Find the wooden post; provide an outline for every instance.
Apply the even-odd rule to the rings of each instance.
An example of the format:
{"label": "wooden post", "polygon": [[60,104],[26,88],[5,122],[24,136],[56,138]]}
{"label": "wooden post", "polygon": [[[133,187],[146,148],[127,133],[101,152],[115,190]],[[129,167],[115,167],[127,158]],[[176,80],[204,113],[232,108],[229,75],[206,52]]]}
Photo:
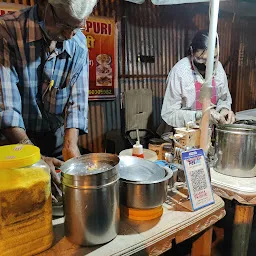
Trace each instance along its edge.
{"label": "wooden post", "polygon": [[212,235],[213,228],[211,227],[210,227],[194,242],[193,242],[191,254],[191,256],[210,256],[211,254]]}
{"label": "wooden post", "polygon": [[253,221],[254,207],[252,206],[237,204],[235,209],[235,213],[233,227],[232,248],[232,256],[246,256],[248,248],[251,231],[252,221]]}

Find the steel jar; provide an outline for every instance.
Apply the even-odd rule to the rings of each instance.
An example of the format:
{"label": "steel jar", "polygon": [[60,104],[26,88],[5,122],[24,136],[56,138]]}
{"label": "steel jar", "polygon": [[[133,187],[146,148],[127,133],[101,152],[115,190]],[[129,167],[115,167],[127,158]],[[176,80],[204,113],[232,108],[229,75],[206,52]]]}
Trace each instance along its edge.
{"label": "steel jar", "polygon": [[254,126],[234,124],[232,125],[220,125],[216,130],[216,138],[215,155],[216,161],[214,165],[214,168],[216,171],[227,175],[239,177],[252,177],[256,176],[256,127]]}
{"label": "steel jar", "polygon": [[117,156],[110,154],[101,153],[97,154],[90,154],[69,160],[61,167],[62,174],[63,196],[65,219],[65,236],[72,242],[79,245],[88,246],[103,244],[108,242],[116,237],[118,233],[120,219],[119,196],[119,174],[118,167],[119,159]]}

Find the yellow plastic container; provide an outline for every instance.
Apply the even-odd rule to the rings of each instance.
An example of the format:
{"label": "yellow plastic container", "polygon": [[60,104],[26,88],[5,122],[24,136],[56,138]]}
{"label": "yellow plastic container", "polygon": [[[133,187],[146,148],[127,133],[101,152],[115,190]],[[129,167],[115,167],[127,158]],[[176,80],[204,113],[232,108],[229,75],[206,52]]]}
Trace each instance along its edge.
{"label": "yellow plastic container", "polygon": [[0,147],[0,256],[19,256],[34,255],[48,249],[51,245],[53,240],[52,221],[51,191],[50,188],[50,171],[48,166],[44,161],[40,160],[40,149],[31,145],[21,145],[17,144]]}

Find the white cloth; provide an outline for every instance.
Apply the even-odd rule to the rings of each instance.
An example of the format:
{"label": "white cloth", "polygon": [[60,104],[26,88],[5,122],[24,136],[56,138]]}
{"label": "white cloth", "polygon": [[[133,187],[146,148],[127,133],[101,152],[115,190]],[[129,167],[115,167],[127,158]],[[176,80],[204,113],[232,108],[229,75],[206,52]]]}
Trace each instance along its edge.
{"label": "white cloth", "polygon": [[[209,2],[209,0],[152,0],[152,3],[156,5],[170,5],[179,4],[190,3],[194,3]],[[145,0],[125,0],[127,1],[138,4],[141,4],[145,2]],[[220,0],[223,1],[228,1],[226,0]]]}
{"label": "white cloth", "polygon": [[[191,67],[190,59],[189,57],[185,57],[178,62],[172,69],[169,74],[167,80],[167,87],[162,108],[161,115],[164,121],[169,125],[175,127],[184,127],[189,121],[195,122],[196,120],[195,116],[196,110],[194,109],[196,97],[195,86],[195,75],[198,82],[203,83],[201,76],[197,74],[194,75],[194,72]],[[226,74],[220,61],[217,66],[216,73],[214,77],[216,85],[217,99],[217,105],[216,110],[219,112],[222,108],[226,108],[231,110],[232,99],[228,87],[228,83]]]}

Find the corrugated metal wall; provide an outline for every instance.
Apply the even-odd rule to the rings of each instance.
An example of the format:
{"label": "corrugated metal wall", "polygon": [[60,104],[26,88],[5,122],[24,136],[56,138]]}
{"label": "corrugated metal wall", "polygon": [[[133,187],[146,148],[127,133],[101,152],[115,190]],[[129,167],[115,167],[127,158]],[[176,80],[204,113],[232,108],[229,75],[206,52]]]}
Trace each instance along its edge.
{"label": "corrugated metal wall", "polygon": [[[208,29],[208,7],[201,4],[178,5],[172,6],[155,6],[148,0],[143,5],[137,5],[120,0],[120,2],[115,0],[100,0],[97,7],[94,12],[94,15],[114,17],[118,23],[118,53],[119,73],[117,97],[115,101],[98,101],[89,103],[89,134],[81,137],[80,142],[83,146],[94,152],[103,152],[104,148],[103,143],[105,134],[112,129],[120,129],[121,125],[120,110],[120,100],[119,93],[127,90],[137,88],[150,88],[153,92],[153,125],[156,129],[161,120],[160,116],[161,108],[166,86],[165,82],[168,72],[178,60],[185,56],[188,45],[194,34],[200,29]],[[229,84],[235,103],[233,107],[235,111],[256,107],[256,89],[255,85],[256,75],[255,69],[256,61],[255,46],[256,40],[254,31],[255,25],[255,20],[250,20],[240,19],[234,27],[234,21],[231,15],[220,13],[218,26],[218,30],[220,39],[220,60],[224,67],[229,78]],[[137,55],[147,55],[155,57],[155,63],[142,63],[137,61]],[[26,1],[18,1],[23,4]]]}
{"label": "corrugated metal wall", "polygon": [[[116,93],[117,97],[116,100],[110,101],[93,101],[89,102],[89,113],[88,118],[89,122],[88,133],[87,135],[80,136],[80,144],[84,147],[88,149],[93,152],[104,152],[104,137],[107,132],[113,129],[119,129],[121,125],[120,120],[120,103],[119,92],[118,88]],[[92,15],[98,16],[113,17],[118,22],[121,16],[121,8],[118,0],[102,0],[98,2],[97,7]],[[120,50],[117,49],[118,56]]]}
{"label": "corrugated metal wall", "polygon": [[238,64],[236,77],[235,98],[235,111],[239,111],[247,109],[256,108],[256,47],[256,32],[255,34],[256,21],[251,19],[246,19],[239,22],[239,28],[238,26],[240,36],[239,37],[238,60]]}

